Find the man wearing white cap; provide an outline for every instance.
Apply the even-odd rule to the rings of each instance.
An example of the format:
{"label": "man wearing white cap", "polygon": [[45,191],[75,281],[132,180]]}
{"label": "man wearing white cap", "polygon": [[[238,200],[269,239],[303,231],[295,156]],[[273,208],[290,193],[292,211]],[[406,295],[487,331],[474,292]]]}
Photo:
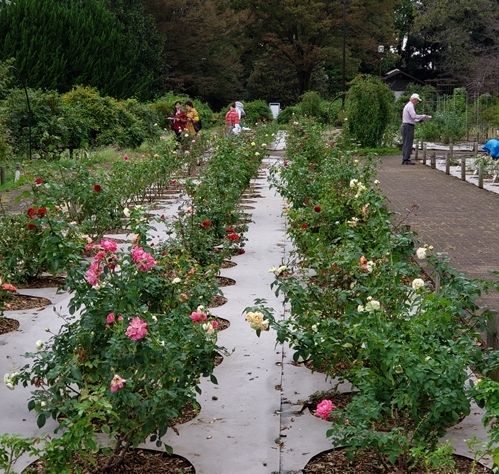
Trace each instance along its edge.
{"label": "man wearing white cap", "polygon": [[433,118],[429,115],[420,115],[416,114],[415,107],[421,100],[419,94],[415,93],[412,94],[408,103],[404,107],[402,115],[402,121],[401,132],[403,145],[402,146],[402,165],[413,165],[415,164],[410,158],[413,146],[414,136],[414,128],[416,123]]}

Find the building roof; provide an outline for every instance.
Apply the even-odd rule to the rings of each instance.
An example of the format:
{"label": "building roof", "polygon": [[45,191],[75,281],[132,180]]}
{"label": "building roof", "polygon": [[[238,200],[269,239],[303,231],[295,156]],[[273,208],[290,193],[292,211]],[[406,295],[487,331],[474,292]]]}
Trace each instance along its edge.
{"label": "building roof", "polygon": [[383,78],[384,82],[392,82],[397,79],[405,79],[409,81],[409,82],[413,82],[419,84],[424,84],[424,81],[421,80],[399,69],[393,69],[385,74]]}

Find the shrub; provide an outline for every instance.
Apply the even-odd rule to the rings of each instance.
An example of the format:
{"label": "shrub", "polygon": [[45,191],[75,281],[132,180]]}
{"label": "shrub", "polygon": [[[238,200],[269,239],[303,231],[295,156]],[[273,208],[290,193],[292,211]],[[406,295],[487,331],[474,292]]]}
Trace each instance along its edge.
{"label": "shrub", "polygon": [[310,117],[314,117],[318,118],[321,114],[321,103],[322,99],[318,93],[314,91],[308,91],[302,95],[299,105],[302,114]]}
{"label": "shrub", "polygon": [[278,118],[278,123],[281,124],[285,124],[290,122],[294,118],[300,116],[300,111],[298,107],[296,106],[289,106],[280,111]]}
{"label": "shrub", "polygon": [[269,107],[267,103],[263,100],[256,100],[252,101],[244,102],[244,108],[246,115],[241,119],[245,124],[250,127],[259,122],[272,120],[272,115]]}
{"label": "shrub", "polygon": [[348,135],[363,147],[375,147],[381,144],[385,130],[389,124],[393,102],[393,97],[391,92],[388,87],[377,78],[370,76],[357,76],[353,81],[346,98],[346,107],[348,120],[347,125]]}

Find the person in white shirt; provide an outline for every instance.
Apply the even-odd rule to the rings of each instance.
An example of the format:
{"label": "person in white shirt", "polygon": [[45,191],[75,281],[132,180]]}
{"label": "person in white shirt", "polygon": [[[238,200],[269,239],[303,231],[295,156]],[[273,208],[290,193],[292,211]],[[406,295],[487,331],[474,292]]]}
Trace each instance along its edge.
{"label": "person in white shirt", "polygon": [[416,93],[411,95],[409,102],[404,107],[402,115],[401,136],[402,134],[402,165],[413,165],[415,164],[410,158],[413,146],[414,136],[414,130],[415,124],[422,121],[431,119],[431,115],[420,115],[415,112],[415,107],[421,100],[420,95]]}

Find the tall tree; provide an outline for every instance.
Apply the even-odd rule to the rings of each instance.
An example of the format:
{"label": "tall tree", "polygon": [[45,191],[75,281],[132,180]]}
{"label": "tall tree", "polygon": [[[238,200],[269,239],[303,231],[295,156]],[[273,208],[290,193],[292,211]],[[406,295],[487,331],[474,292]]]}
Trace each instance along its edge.
{"label": "tall tree", "polygon": [[497,65],[499,61],[499,0],[399,0],[395,12],[396,26],[398,37],[397,47],[400,54],[400,66],[419,77],[446,77],[455,84],[463,85],[481,92],[497,90]]}
{"label": "tall tree", "polygon": [[228,102],[239,99],[243,93],[242,79],[243,71],[240,60],[245,18],[244,13],[237,13],[230,9],[226,0],[145,0],[146,7],[156,19],[159,28],[165,35],[167,39],[166,55],[169,67],[167,85],[176,90],[183,91],[193,96],[203,97],[216,107],[225,106]]}
{"label": "tall tree", "polygon": [[253,46],[265,44],[284,59],[294,68],[300,94],[312,87],[313,74],[317,69],[334,70],[345,61],[349,77],[353,77],[359,66],[367,70],[374,69],[380,61],[376,53],[378,44],[390,44],[393,40],[393,0],[242,0],[234,2],[235,7],[246,9],[250,15],[251,27],[249,34],[253,39]]}
{"label": "tall tree", "polygon": [[149,69],[142,62],[142,52],[135,49],[136,43],[131,40],[123,25],[109,9],[104,0],[15,0],[0,4],[0,60],[15,57],[17,75],[30,86],[66,91],[76,84],[83,84],[95,86],[105,93],[120,97],[135,95],[142,97],[149,95],[155,84],[157,71]]}

